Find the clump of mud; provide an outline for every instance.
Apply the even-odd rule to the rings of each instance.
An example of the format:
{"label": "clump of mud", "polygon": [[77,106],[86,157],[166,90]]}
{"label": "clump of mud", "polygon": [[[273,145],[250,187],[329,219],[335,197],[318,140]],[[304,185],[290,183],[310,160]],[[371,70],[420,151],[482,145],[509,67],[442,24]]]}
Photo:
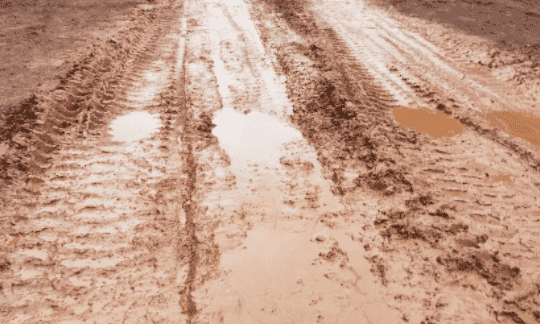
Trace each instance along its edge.
{"label": "clump of mud", "polygon": [[475,273],[486,279],[489,284],[499,287],[502,290],[512,290],[517,283],[520,277],[520,269],[517,267],[512,267],[506,264],[502,264],[497,256],[491,254],[485,251],[481,251],[477,252],[470,252],[455,256],[448,255],[441,257],[437,257],[437,262],[445,267],[449,271],[461,273]]}

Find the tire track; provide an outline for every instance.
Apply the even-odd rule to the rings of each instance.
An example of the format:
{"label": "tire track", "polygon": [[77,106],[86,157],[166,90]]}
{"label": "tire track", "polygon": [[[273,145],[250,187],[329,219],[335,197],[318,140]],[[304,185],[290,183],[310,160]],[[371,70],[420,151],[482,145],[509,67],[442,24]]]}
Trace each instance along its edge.
{"label": "tire track", "polygon": [[[399,56],[408,57],[407,44],[383,44],[370,32],[360,31],[354,33],[339,26],[348,22],[351,26],[363,19],[347,19],[347,15],[335,7],[326,11],[325,18],[314,19],[307,3],[283,1],[266,1],[262,9],[252,9],[264,18],[269,16],[266,12],[277,11],[283,18],[268,18],[272,23],[260,26],[266,46],[275,52],[283,71],[288,77],[288,92],[295,105],[293,120],[316,148],[326,176],[334,182],[334,193],[340,195],[349,212],[330,221],[328,227],[347,226],[351,218],[359,222],[361,230],[351,236],[364,247],[365,253],[389,295],[395,298],[394,306],[402,311],[406,321],[425,322],[490,322],[495,312],[517,313],[516,318],[526,319],[534,317],[535,284],[539,259],[531,243],[538,230],[538,190],[535,186],[534,166],[506,147],[492,141],[491,136],[478,136],[482,129],[475,129],[471,120],[466,128],[453,121],[457,128],[455,134],[451,134],[447,115],[456,115],[455,110],[445,106],[445,90],[417,76],[415,62],[403,66]],[[382,61],[404,70],[403,89],[413,97],[426,96],[417,100],[418,105],[443,111],[424,124],[441,125],[438,135],[417,123],[406,128],[397,123],[391,100],[381,101],[378,97],[391,98],[391,94],[376,85],[389,81],[386,75],[378,74],[377,69],[393,69]],[[340,98],[350,102],[345,106],[354,112],[349,120],[340,120]],[[515,307],[511,307],[501,299],[516,301],[515,295],[528,295]],[[435,59],[438,55],[426,47],[416,53]],[[339,21],[330,21],[329,12],[342,12]],[[300,44],[291,36],[294,32],[304,36],[305,42]],[[385,56],[394,56],[395,62],[380,60],[375,53]],[[456,313],[454,309],[466,309],[467,316]],[[459,99],[447,100],[461,106]],[[371,53],[362,56],[362,48]],[[393,51],[394,45],[402,51]],[[418,112],[417,122],[423,116]],[[531,228],[531,232],[518,229]]]}
{"label": "tire track", "polygon": [[[502,112],[517,111],[525,116],[531,113],[535,103],[520,93],[509,92],[508,84],[495,79],[488,71],[481,71],[464,61],[463,57],[448,57],[447,52],[426,41],[419,35],[409,32],[398,23],[386,17],[384,13],[370,8],[353,14],[343,14],[347,19],[338,19],[342,16],[325,15],[318,18],[331,24],[350,47],[358,60],[366,61],[370,71],[398,98],[402,98],[401,105],[427,106],[434,110],[440,110],[451,116],[467,127],[517,153],[537,171],[540,159],[534,138],[539,132],[526,117],[518,117],[518,122],[512,121],[512,126],[494,124],[492,114],[498,115]],[[316,11],[324,11],[325,4],[321,3],[314,7]],[[342,12],[354,12],[353,7],[343,7]],[[357,24],[357,20],[363,20],[362,26]],[[507,121],[511,117],[502,117]]]}
{"label": "tire track", "polygon": [[[173,3],[155,12],[155,21],[130,57],[119,57],[87,62],[84,69],[74,74],[64,87],[68,100],[52,97],[37,147],[50,156],[46,168],[30,190],[35,192],[34,204],[28,211],[27,217],[13,225],[10,236],[19,238],[4,256],[9,264],[2,273],[3,280],[2,291],[11,301],[3,306],[2,317],[6,323],[31,323],[47,321],[76,323],[85,321],[115,323],[134,323],[143,319],[147,321],[176,322],[185,318],[179,306],[180,298],[178,294],[188,273],[188,264],[178,258],[182,215],[173,201],[177,191],[178,170],[183,168],[181,159],[172,160],[166,152],[172,116],[167,117],[175,108],[173,101],[180,66],[176,65],[179,40],[182,36],[178,13],[182,6]],[[106,125],[117,116],[144,109],[158,115],[162,122],[162,133],[140,141],[123,143],[107,134]],[[69,121],[72,116],[79,120],[73,127],[66,127],[63,136],[54,140],[44,134],[58,129],[59,121]],[[86,71],[99,72],[111,63],[117,78],[104,79],[94,78]],[[56,152],[52,147],[60,142],[63,150]],[[91,97],[101,94],[99,105]],[[124,59],[125,64],[111,62]],[[95,86],[103,81],[101,90]]]}
{"label": "tire track", "polygon": [[[186,91],[189,95],[190,117],[186,118],[186,127],[192,127],[191,139],[197,183],[192,194],[193,221],[198,241],[197,267],[194,273],[192,299],[196,305],[196,314],[192,319],[193,323],[231,323],[261,321],[271,323],[336,320],[354,323],[359,317],[374,322],[382,317],[396,319],[398,315],[378,302],[378,296],[365,297],[370,288],[355,286],[356,282],[347,281],[361,262],[351,261],[346,257],[347,241],[334,239],[330,233],[319,233],[321,224],[336,215],[340,208],[337,199],[331,195],[330,186],[321,176],[321,166],[316,160],[316,153],[301,136],[299,132],[286,124],[292,109],[284,93],[283,78],[274,77],[271,68],[271,56],[258,46],[259,33],[253,26],[244,1],[223,2],[210,0],[189,5],[186,16],[188,23],[187,47],[194,50],[186,54]],[[353,289],[350,295],[337,293],[344,284]],[[366,306],[339,312],[350,303]],[[367,311],[380,306],[381,311]],[[319,240],[312,238],[316,234]],[[317,304],[324,297],[324,302]]]}

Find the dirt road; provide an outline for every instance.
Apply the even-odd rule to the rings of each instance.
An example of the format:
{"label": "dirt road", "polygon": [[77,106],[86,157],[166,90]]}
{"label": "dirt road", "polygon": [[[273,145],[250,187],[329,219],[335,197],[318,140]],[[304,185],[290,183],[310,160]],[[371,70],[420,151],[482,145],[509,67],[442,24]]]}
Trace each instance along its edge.
{"label": "dirt road", "polygon": [[534,80],[534,62],[525,81],[518,84],[477,63],[469,62],[448,44],[462,36],[454,31],[444,39],[420,33],[403,15],[362,1],[172,0],[140,6],[124,30],[107,39],[73,67],[54,90],[37,94],[3,114],[0,279],[0,316],[2,323],[525,323],[540,323],[540,258],[536,239],[540,235],[538,90]]}

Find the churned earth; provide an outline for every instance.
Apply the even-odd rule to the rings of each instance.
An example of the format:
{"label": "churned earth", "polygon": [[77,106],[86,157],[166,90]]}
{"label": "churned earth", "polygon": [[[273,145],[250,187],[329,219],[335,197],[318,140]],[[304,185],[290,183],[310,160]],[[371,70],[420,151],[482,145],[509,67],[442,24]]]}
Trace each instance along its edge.
{"label": "churned earth", "polygon": [[[86,49],[71,45],[80,54],[57,64],[66,72],[48,87],[27,86],[36,88],[16,105],[4,99],[0,124],[0,321],[3,323],[540,323],[540,117],[537,42],[533,27],[526,26],[528,19],[509,27],[512,31],[532,27],[530,42],[522,46],[507,46],[496,38],[511,34],[503,28],[501,34],[480,32],[488,27],[471,26],[469,31],[456,21],[466,21],[463,7],[475,11],[484,3],[466,1],[425,1],[428,4],[411,12],[405,4],[412,1],[321,0],[164,0],[134,5],[130,12],[110,13],[110,22],[101,26],[105,32]],[[495,9],[486,9],[492,23],[497,6],[506,6],[518,18],[538,18],[527,2],[490,3]],[[60,51],[27,59],[28,66],[44,68],[40,80],[50,80],[51,57],[61,57]],[[3,84],[27,81],[30,69],[20,69],[17,76],[2,75]],[[442,13],[456,11],[451,24],[436,19]],[[71,31],[70,37],[82,37],[87,31]],[[51,5],[35,2],[36,11]],[[13,31],[6,43],[18,42]],[[21,96],[5,89],[6,98]],[[23,47],[14,47],[10,59]]]}

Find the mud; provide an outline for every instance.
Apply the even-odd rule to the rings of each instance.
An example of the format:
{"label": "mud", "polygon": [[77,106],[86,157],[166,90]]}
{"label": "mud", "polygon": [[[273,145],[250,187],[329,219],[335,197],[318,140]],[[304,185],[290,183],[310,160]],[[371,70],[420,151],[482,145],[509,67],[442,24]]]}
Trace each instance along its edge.
{"label": "mud", "polygon": [[522,85],[501,77],[501,69],[466,63],[468,56],[459,52],[463,47],[481,48],[468,42],[449,52],[453,40],[461,38],[459,32],[439,25],[431,30],[447,32],[447,40],[418,31],[438,24],[413,18],[360,1],[205,0],[201,1],[157,1],[133,11],[129,24],[95,46],[69,69],[54,90],[40,92],[4,113],[0,147],[2,171],[0,271],[1,285],[0,319],[7,323],[361,323],[534,323],[539,321],[538,220],[540,213],[538,173],[540,166],[536,140],[535,90],[529,69]]}
{"label": "mud", "polygon": [[491,114],[488,118],[495,127],[502,129],[514,136],[521,138],[537,146],[540,146],[540,118],[530,115],[526,115],[518,112],[508,111],[503,112],[496,112]]}
{"label": "mud", "polygon": [[[353,36],[345,33],[344,39],[324,28],[335,23],[327,15],[315,14],[324,3],[310,5],[305,2],[270,2],[265,12],[279,12],[272,28],[260,25],[266,44],[273,48],[280,63],[282,72],[289,77],[288,91],[296,107],[293,119],[317,149],[323,166],[323,174],[334,182],[334,192],[343,196],[342,201],[364,224],[360,240],[373,265],[373,271],[398,301],[404,298],[402,292],[410,289],[406,307],[400,309],[408,320],[414,315],[418,322],[458,321],[479,321],[493,312],[489,309],[509,307],[498,302],[508,291],[523,290],[523,280],[537,280],[523,278],[523,261],[518,268],[508,249],[506,257],[490,262],[479,261],[477,254],[458,252],[479,249],[482,256],[501,251],[493,245],[484,245],[492,239],[498,241],[510,238],[503,232],[496,232],[492,227],[471,223],[471,219],[498,226],[506,219],[514,222],[516,217],[494,216],[505,206],[479,197],[501,197],[509,194],[509,187],[501,188],[500,195],[487,192],[497,189],[490,183],[513,183],[506,171],[490,172],[492,155],[487,150],[510,157],[498,144],[489,145],[475,134],[478,129],[454,116],[464,113],[452,98],[449,105],[424,89],[420,93],[414,90],[422,87],[409,82],[405,85],[434,107],[429,112],[415,107],[393,108],[392,103],[423,103],[414,99],[405,99],[384,103],[384,98],[391,98],[393,89],[388,93],[376,83],[388,81],[376,70],[377,58],[370,59],[366,68],[355,66],[362,63],[361,56],[347,51],[344,45],[331,45],[345,43],[354,50]],[[443,305],[432,308],[429,297],[420,297],[421,291],[434,289],[434,296],[446,294],[468,309],[469,315],[464,317]],[[347,88],[352,88],[363,95],[354,112],[359,118],[337,120],[339,101],[335,97],[355,103]],[[526,201],[532,202],[530,212],[536,211],[534,177],[530,174]],[[471,290],[459,298],[451,293],[456,284],[453,278],[462,281],[460,287]],[[415,114],[431,118],[429,123],[404,119],[400,114]],[[365,146],[371,159],[346,154],[352,146],[357,155]],[[354,134],[358,144],[352,144],[339,135],[342,131]],[[523,163],[515,159],[511,162],[504,158],[509,170]],[[288,38],[280,39],[271,35],[277,27]],[[485,291],[491,300],[478,298],[477,290]],[[470,191],[472,179],[485,183]],[[516,316],[530,319],[534,311],[531,307],[527,313]],[[443,251],[460,254],[449,259]],[[442,121],[451,126],[446,129],[437,126]],[[294,32],[304,38],[303,44],[294,37]],[[369,101],[370,89],[377,100]],[[463,234],[472,235],[473,239],[458,237]],[[339,68],[340,61],[347,65],[347,69]],[[478,300],[490,307],[478,307]],[[487,174],[496,174],[496,180],[490,179]],[[491,211],[474,212],[480,207]],[[403,190],[396,190],[396,183],[402,185]],[[357,174],[356,178],[346,178],[350,174]],[[416,172],[413,166],[424,166]],[[428,282],[420,283],[426,278],[433,278]],[[343,141],[348,144],[341,150]],[[334,2],[338,8],[342,2]],[[391,126],[382,131],[385,124]],[[403,279],[409,283],[401,285]],[[376,116],[371,123],[370,116]]]}
{"label": "mud", "polygon": [[60,78],[68,72],[70,66],[83,60],[93,45],[98,45],[130,24],[130,17],[133,11],[146,5],[148,1],[72,1],[10,0],[0,3],[0,14],[3,18],[0,25],[0,111],[17,104],[35,92],[52,90],[56,87]]}
{"label": "mud", "polygon": [[450,118],[440,111],[433,113],[426,109],[422,109],[418,110],[405,108],[395,108],[392,112],[396,120],[403,126],[413,128],[416,132],[429,134],[431,137],[438,138],[452,136],[461,133],[463,128],[460,123],[454,119]]}

